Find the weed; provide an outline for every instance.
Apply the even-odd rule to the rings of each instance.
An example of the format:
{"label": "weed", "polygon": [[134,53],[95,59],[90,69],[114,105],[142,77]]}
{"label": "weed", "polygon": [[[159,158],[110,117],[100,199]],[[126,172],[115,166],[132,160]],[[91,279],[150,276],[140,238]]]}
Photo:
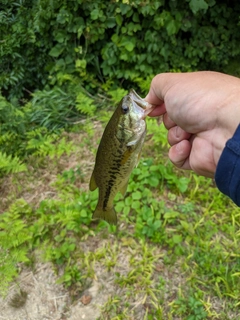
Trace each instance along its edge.
{"label": "weed", "polygon": [[[95,280],[99,279],[104,284],[110,282],[114,290],[109,296],[102,308],[100,319],[199,319],[238,319],[238,312],[240,296],[239,215],[239,210],[217,190],[212,181],[189,173],[183,176],[166,159],[166,154],[162,132],[155,121],[150,121],[148,130],[154,132],[154,140],[158,142],[158,146],[154,145],[154,150],[161,150],[155,158],[151,157],[152,141],[147,142],[138,166],[132,173],[125,198],[118,194],[115,200],[115,207],[119,219],[118,227],[109,225],[105,222],[92,223],[92,213],[97,203],[98,191],[90,192],[82,187],[88,185],[90,172],[89,167],[94,164],[92,158],[90,165],[85,158],[86,167],[82,163],[56,172],[50,189],[54,190],[54,198],[46,198],[37,203],[29,203],[22,198],[9,196],[8,200],[11,204],[0,217],[0,271],[2,275],[1,293],[6,292],[8,285],[18,276],[20,264],[34,267],[34,250],[42,252],[41,259],[51,261],[58,275],[59,280],[69,291],[74,300]],[[91,142],[94,136],[93,125],[86,121],[85,127],[89,135],[83,139],[79,145],[69,143],[69,136],[47,135],[41,130],[29,135],[29,147],[31,139],[39,139],[39,146],[32,147],[31,165],[37,174],[39,161],[42,162],[41,171],[46,165],[54,166],[62,161],[63,157],[79,154],[83,154],[82,150],[90,150],[91,158],[95,152],[96,143]],[[31,187],[12,176],[13,183],[24,195],[24,190],[31,191]],[[83,124],[74,128],[75,132],[83,128]],[[30,174],[24,179],[30,179]],[[46,179],[42,175],[39,179]]]}

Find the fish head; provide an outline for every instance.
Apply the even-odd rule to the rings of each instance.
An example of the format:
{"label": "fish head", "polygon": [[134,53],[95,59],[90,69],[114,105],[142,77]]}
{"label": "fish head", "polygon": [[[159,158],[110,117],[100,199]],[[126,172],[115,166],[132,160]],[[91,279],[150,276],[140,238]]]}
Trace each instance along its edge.
{"label": "fish head", "polygon": [[148,113],[152,111],[153,106],[151,105],[143,99],[132,89],[126,96],[124,96],[118,107],[118,113],[119,117],[118,126],[118,132],[117,136],[122,138],[124,137],[126,141],[137,141],[140,136],[145,132],[146,126],[145,119]]}
{"label": "fish head", "polygon": [[132,88],[129,93],[123,98],[120,104],[119,108],[121,120],[121,122],[124,122],[125,127],[132,128],[138,127],[140,125],[145,123],[144,119],[146,118],[147,114],[151,112],[153,108],[153,106],[143,99],[142,99]]}

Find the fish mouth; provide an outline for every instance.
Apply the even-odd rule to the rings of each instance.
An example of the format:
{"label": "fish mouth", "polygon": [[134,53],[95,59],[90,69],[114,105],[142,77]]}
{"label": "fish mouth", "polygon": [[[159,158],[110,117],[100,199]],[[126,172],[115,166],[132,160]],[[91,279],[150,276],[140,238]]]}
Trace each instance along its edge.
{"label": "fish mouth", "polygon": [[149,103],[143,99],[132,89],[131,88],[130,94],[129,92],[130,97],[133,102],[134,107],[139,110],[139,106],[141,109],[140,109],[142,114],[141,119],[145,119],[148,114],[154,109],[154,105],[153,105]]}

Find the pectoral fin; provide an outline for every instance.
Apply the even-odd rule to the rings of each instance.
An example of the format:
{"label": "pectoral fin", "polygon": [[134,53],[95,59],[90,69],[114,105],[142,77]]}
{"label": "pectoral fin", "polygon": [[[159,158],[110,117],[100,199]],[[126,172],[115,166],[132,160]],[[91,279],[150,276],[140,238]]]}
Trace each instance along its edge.
{"label": "pectoral fin", "polygon": [[137,167],[140,160],[141,154],[141,150],[138,155],[137,161],[135,167]]}
{"label": "pectoral fin", "polygon": [[136,145],[136,143],[139,141],[136,139],[134,140],[133,140],[127,143],[127,147],[130,147]]}
{"label": "pectoral fin", "polygon": [[131,155],[133,151],[133,148],[132,147],[128,147],[126,151],[125,151],[121,160],[121,165],[124,165],[127,161]]}
{"label": "pectoral fin", "polygon": [[90,191],[94,191],[97,187],[97,186],[94,176],[94,170],[93,172],[90,180],[89,187]]}

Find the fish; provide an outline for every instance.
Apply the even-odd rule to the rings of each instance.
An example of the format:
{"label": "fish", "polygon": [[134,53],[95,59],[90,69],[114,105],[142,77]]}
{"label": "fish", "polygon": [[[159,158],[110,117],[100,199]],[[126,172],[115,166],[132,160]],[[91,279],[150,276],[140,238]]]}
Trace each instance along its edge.
{"label": "fish", "polygon": [[117,224],[117,216],[114,207],[114,199],[119,190],[124,197],[126,192],[130,175],[135,166],[137,165],[139,160],[146,133],[146,126],[145,117],[152,111],[153,106],[143,99],[132,89],[123,97],[109,121],[103,133],[96,155],[95,165],[91,177],[89,185],[90,192],[98,188],[98,202],[95,210],[93,214],[93,219],[102,219],[111,224]]}

